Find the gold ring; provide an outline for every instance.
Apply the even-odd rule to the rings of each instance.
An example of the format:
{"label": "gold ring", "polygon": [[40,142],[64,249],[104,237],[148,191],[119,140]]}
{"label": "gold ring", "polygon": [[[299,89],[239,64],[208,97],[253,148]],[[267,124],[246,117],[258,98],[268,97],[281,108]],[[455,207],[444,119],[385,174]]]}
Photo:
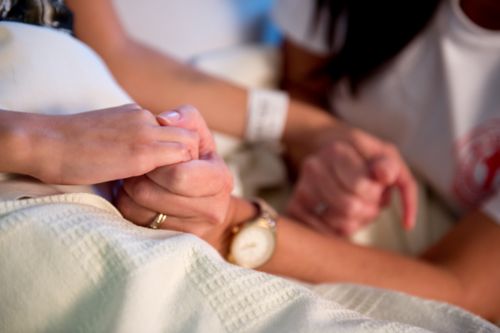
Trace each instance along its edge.
{"label": "gold ring", "polygon": [[168,216],[162,213],[158,213],[152,222],[149,226],[149,227],[153,229],[157,229],[159,228],[161,224],[165,222]]}

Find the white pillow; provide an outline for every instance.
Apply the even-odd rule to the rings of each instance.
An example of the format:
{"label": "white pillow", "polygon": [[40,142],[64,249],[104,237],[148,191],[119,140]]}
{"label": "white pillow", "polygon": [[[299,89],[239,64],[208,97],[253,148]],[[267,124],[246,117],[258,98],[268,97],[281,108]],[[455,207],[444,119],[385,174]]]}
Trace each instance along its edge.
{"label": "white pillow", "polygon": [[9,22],[0,22],[0,109],[25,112],[59,114],[66,113],[74,113],[120,105],[132,102],[130,98],[116,82],[103,62],[89,47],[67,34],[52,29],[19,23]]}

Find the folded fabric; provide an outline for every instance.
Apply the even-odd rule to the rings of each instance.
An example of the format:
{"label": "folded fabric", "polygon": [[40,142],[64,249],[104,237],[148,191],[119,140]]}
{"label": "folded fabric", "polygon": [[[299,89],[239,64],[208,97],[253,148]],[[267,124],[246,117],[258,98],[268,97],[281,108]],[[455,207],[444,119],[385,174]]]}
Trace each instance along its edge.
{"label": "folded fabric", "polygon": [[123,219],[113,206],[100,197],[90,194],[67,194],[22,200],[0,202],[0,327],[2,332],[314,332],[498,332],[494,326],[455,307],[377,289],[348,285],[306,287],[275,276],[241,268],[228,264],[206,243],[192,235],[154,230],[138,227]]}

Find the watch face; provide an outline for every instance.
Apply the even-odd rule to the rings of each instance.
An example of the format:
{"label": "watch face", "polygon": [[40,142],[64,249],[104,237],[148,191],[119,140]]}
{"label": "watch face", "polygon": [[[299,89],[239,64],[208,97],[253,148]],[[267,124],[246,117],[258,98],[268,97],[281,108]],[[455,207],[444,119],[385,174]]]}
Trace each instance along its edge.
{"label": "watch face", "polygon": [[250,268],[255,268],[263,264],[268,261],[273,253],[275,244],[275,240],[273,232],[268,229],[254,225],[242,229],[235,237],[231,246],[231,252],[234,259],[237,264],[243,267]]}

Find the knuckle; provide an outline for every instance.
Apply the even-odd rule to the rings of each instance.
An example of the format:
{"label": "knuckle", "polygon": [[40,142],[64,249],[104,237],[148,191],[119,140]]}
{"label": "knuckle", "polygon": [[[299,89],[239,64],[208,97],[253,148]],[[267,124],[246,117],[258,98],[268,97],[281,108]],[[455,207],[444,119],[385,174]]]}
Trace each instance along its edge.
{"label": "knuckle", "polygon": [[192,153],[193,153],[190,146],[182,142],[174,142],[173,144],[175,147],[175,151],[180,155],[178,156],[183,156],[184,160],[186,160],[186,161],[192,158]]}
{"label": "knuckle", "polygon": [[195,131],[192,130],[187,132],[188,140],[193,146],[197,146],[200,140],[200,134],[196,131]]}
{"label": "knuckle", "polygon": [[224,223],[225,219],[225,210],[221,209],[213,209],[208,213],[207,218],[210,224],[214,226],[222,225]]}
{"label": "knuckle", "polygon": [[136,181],[131,184],[129,188],[130,190],[129,194],[136,202],[141,203],[146,203],[150,201],[151,201],[152,193],[150,188],[146,182],[142,181]]}
{"label": "knuckle", "polygon": [[371,193],[368,193],[370,189],[365,179],[357,177],[350,180],[350,184],[351,190],[354,193],[364,195],[368,195]]}
{"label": "knuckle", "polygon": [[333,156],[336,156],[341,155],[345,152],[346,148],[346,143],[339,141],[335,141],[328,145],[325,151],[329,154]]}
{"label": "knuckle", "polygon": [[344,235],[351,235],[361,228],[361,226],[357,223],[354,221],[347,221],[347,222],[340,226],[339,228]]}
{"label": "knuckle", "polygon": [[200,138],[198,132],[194,131],[190,131],[186,134],[187,139],[185,143],[186,149],[190,152],[193,157],[193,158],[197,157],[198,153]]}
{"label": "knuckle", "polygon": [[347,199],[343,202],[342,207],[342,209],[344,216],[349,217],[349,218],[357,216],[359,214],[360,206],[357,200],[353,199]]}
{"label": "knuckle", "polygon": [[152,164],[152,160],[150,154],[150,150],[147,145],[143,144],[134,144],[131,149],[131,156],[133,156],[133,162],[135,166],[135,170],[137,170],[137,173],[144,173],[151,170],[154,166]]}
{"label": "knuckle", "polygon": [[131,207],[127,199],[124,198],[124,196],[119,196],[116,200],[116,205],[118,209],[122,214],[127,219],[131,217]]}
{"label": "knuckle", "polygon": [[308,156],[304,161],[302,167],[305,172],[313,172],[317,171],[318,167],[319,160],[318,157],[314,156]]}
{"label": "knuckle", "polygon": [[189,185],[191,177],[190,178],[190,173],[185,171],[183,168],[178,165],[175,165],[170,168],[169,167],[168,176],[166,180],[168,183],[169,188],[173,191],[174,191],[185,188]]}

